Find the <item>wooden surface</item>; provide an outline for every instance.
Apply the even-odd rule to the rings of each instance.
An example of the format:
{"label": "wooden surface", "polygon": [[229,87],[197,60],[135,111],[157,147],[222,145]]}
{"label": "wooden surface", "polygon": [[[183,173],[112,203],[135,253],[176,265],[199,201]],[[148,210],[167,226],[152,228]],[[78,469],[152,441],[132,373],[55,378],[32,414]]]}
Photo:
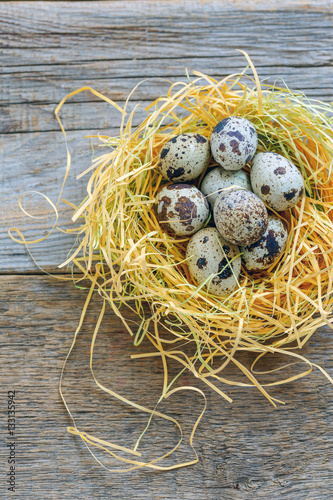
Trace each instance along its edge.
{"label": "wooden surface", "polygon": [[[137,82],[147,78],[134,94],[133,103],[142,103],[136,122],[144,116],[144,105],[167,89],[168,81],[186,80],[184,68],[196,69],[221,77],[242,68],[246,61],[233,49],[240,48],[248,51],[261,77],[273,83],[280,75],[289,86],[326,101],[333,101],[333,72],[332,53],[333,21],[332,2],[273,2],[268,7],[261,1],[243,2],[197,1],[162,2],[141,0],[137,2],[4,2],[0,3],[1,123],[0,262],[1,360],[0,364],[2,433],[5,437],[2,447],[0,498],[41,499],[152,499],[157,500],[200,499],[289,499],[304,500],[333,498],[333,468],[332,387],[318,371],[295,383],[270,389],[271,394],[286,403],[275,409],[255,390],[224,387],[234,402],[230,405],[207,390],[208,409],[199,427],[195,445],[200,457],[199,464],[186,469],[162,473],[142,471],[122,475],[105,471],[93,460],[82,442],[65,431],[70,422],[59,396],[57,386],[63,360],[69,348],[85,298],[85,292],[73,287],[72,283],[42,275],[24,247],[14,244],[7,235],[8,227],[17,226],[30,238],[40,236],[54,220],[48,209],[37,195],[25,197],[25,207],[33,213],[47,216],[45,222],[24,218],[18,207],[18,197],[26,190],[41,191],[56,201],[65,168],[66,153],[63,139],[53,115],[56,104],[71,90],[88,84],[121,104]],[[64,390],[80,428],[124,445],[133,446],[145,425],[146,417],[107,396],[94,386],[88,368],[90,340],[101,304],[96,297],[91,306],[66,372]],[[137,402],[154,407],[163,385],[161,361],[130,360],[130,354],[148,350],[147,343],[136,349],[118,319],[108,311],[97,342],[95,361],[96,373],[104,384]],[[69,201],[78,202],[84,196],[86,180],[76,181],[76,175],[89,166],[97,141],[83,138],[100,130],[115,134],[120,120],[118,114],[87,92],[67,103],[62,114],[73,159],[73,168],[64,194]],[[190,456],[189,432],[202,406],[201,397],[175,396],[160,407],[179,420],[185,427],[185,442],[175,460]],[[17,478],[15,495],[6,490],[7,458],[7,390],[16,390],[17,446]],[[56,266],[64,260],[74,241],[57,234],[31,250],[39,265],[62,278]],[[174,445],[178,436],[174,427],[155,419],[140,449],[146,459]],[[315,334],[303,353],[333,375],[333,350],[330,331],[323,329]],[[60,221],[62,227],[71,227],[69,210],[61,206]],[[261,369],[279,366],[284,360],[275,358],[262,363]],[[183,375],[178,385],[197,384],[189,375]],[[171,365],[171,374],[177,374],[177,367]],[[239,374],[230,371],[229,375],[239,379]],[[110,460],[103,458],[105,464],[113,466]],[[289,374],[300,368],[289,367]],[[251,358],[243,358],[249,367]]]}

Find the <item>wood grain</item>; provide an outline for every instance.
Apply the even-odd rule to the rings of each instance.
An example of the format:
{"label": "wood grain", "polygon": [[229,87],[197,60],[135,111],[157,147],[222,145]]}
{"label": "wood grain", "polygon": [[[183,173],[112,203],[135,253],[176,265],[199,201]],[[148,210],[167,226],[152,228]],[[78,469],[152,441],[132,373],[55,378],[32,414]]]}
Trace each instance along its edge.
{"label": "wood grain", "polygon": [[[2,359],[0,376],[3,400],[8,390],[16,390],[18,438],[18,490],[20,499],[105,499],[134,498],[139,500],[222,499],[327,499],[332,497],[333,451],[332,406],[332,387],[318,370],[309,377],[282,387],[269,388],[271,395],[286,402],[275,409],[255,390],[221,386],[234,401],[231,405],[201,385],[188,374],[180,378],[176,385],[194,384],[207,392],[208,409],[198,429],[195,446],[200,456],[199,465],[182,470],[162,473],[140,471],[125,475],[110,474],[95,463],[82,442],[65,431],[71,423],[58,396],[57,385],[61,366],[71,342],[85,298],[85,292],[74,289],[72,283],[44,277],[14,276],[0,278],[0,295],[2,343]],[[100,300],[95,298],[91,305],[65,375],[64,393],[80,429],[125,446],[133,446],[145,425],[146,416],[105,395],[93,383],[88,366],[91,337],[101,306]],[[139,403],[154,406],[162,389],[162,368],[160,360],[130,360],[130,354],[151,351],[148,341],[136,348],[117,317],[107,310],[97,341],[94,362],[97,377],[106,386]],[[178,419],[185,428],[185,441],[174,461],[192,457],[188,442],[191,427],[202,408],[202,398],[184,393],[173,397],[160,405],[160,409]],[[156,456],[176,443],[178,435],[173,425],[155,419],[140,448],[145,458]],[[333,351],[330,332],[323,330],[316,334],[303,351],[310,359],[333,373]],[[281,358],[275,357],[263,362],[259,369],[266,370],[279,366],[285,361]],[[230,366],[226,374],[231,378],[242,380],[239,374]],[[178,373],[176,365],[170,365],[170,379]],[[117,466],[112,461],[98,454],[106,465]],[[301,369],[294,366],[287,369],[288,376]],[[246,356],[243,361],[249,368],[251,358]],[[129,314],[127,319],[136,321],[134,314]]]}
{"label": "wood grain", "polygon": [[[132,88],[143,79],[148,80],[137,88],[130,105],[142,104],[135,119],[137,124],[143,118],[145,105],[165,92],[170,82],[186,80],[185,69],[198,69],[218,78],[243,69],[246,60],[234,49],[245,49],[251,56],[261,78],[271,83],[281,76],[290,87],[304,92],[311,97],[333,102],[333,63],[331,50],[333,35],[333,1],[312,0],[236,1],[192,0],[168,1],[141,0],[137,1],[79,2],[0,2],[0,61],[2,74],[0,81],[0,201],[0,304],[1,350],[0,377],[3,402],[8,390],[17,389],[18,461],[18,499],[69,499],[208,500],[279,499],[304,500],[333,498],[332,387],[318,370],[299,382],[270,388],[271,395],[287,403],[274,409],[256,390],[222,387],[233,400],[231,406],[200,385],[207,395],[208,409],[198,429],[196,447],[200,457],[199,464],[187,469],[164,473],[140,471],[124,475],[110,474],[95,463],[82,442],[65,431],[70,422],[57,391],[60,370],[74,333],[85,298],[85,292],[74,288],[71,282],[43,276],[25,248],[12,242],[6,233],[10,226],[20,227],[28,239],[43,235],[54,219],[49,206],[35,193],[24,198],[24,207],[34,215],[45,216],[43,221],[23,217],[18,206],[18,197],[25,191],[40,191],[56,202],[66,165],[66,152],[63,138],[53,114],[56,104],[69,92],[84,85],[90,85],[122,105]],[[66,397],[81,429],[132,447],[147,422],[145,416],[108,397],[95,386],[88,370],[91,336],[102,304],[94,297],[66,372],[64,387]],[[162,385],[162,365],[157,357],[151,362],[130,359],[131,354],[151,350],[148,341],[136,348],[117,317],[108,311],[103,321],[96,348],[94,366],[100,381],[125,396],[152,407],[159,398]],[[101,130],[111,135],[118,133],[119,114],[86,91],[67,103],[61,113],[68,135],[68,143],[72,156],[72,168],[63,197],[78,204],[85,195],[87,179],[76,180],[76,176],[90,165],[92,157],[99,152],[97,139],[84,138]],[[179,461],[192,455],[188,441],[191,427],[202,407],[202,399],[179,393],[159,407],[178,419],[185,428],[185,442],[173,460]],[[70,237],[55,232],[48,240],[31,249],[40,267],[61,278],[69,278],[56,266],[64,261],[74,242]],[[140,446],[145,458],[156,456],[173,445],[178,436],[173,426],[155,419]],[[330,332],[324,329],[315,334],[303,353],[333,374],[333,352]],[[0,498],[8,498],[5,482],[7,449],[1,445],[2,462]],[[71,211],[61,203],[59,225],[63,228],[72,228]],[[261,370],[280,366],[285,360],[276,357],[262,361]],[[180,385],[198,384],[190,375],[184,375],[176,382]],[[228,375],[240,381],[240,374],[229,365]],[[1,412],[2,434],[6,432],[6,412]],[[286,369],[288,376],[303,368],[294,366]],[[178,367],[170,364],[170,378],[178,373]],[[117,466],[100,454],[105,464]],[[249,367],[251,356],[241,359]]]}

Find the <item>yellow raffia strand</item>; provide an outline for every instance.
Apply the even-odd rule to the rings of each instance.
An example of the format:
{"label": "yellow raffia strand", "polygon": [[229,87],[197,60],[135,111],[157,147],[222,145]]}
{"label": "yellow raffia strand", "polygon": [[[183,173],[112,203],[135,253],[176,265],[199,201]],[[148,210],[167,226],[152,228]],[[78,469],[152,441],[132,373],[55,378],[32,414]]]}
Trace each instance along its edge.
{"label": "yellow raffia strand", "polygon": [[[108,152],[95,159],[91,167],[79,176],[91,174],[87,186],[87,196],[77,208],[67,202],[74,210],[73,221],[80,221],[81,225],[76,231],[80,240],[72,255],[59,268],[72,263],[92,282],[84,310],[63,370],[74,345],[93,290],[103,297],[103,307],[93,337],[90,362],[90,369],[96,384],[104,391],[139,410],[173,422],[180,432],[180,440],[172,450],[150,462],[122,458],[109,448],[140,456],[138,449],[142,434],[133,449],[105,441],[78,430],[60,388],[64,403],[73,420],[74,426],[67,429],[73,434],[80,436],[93,454],[88,444],[102,449],[121,461],[130,464],[129,470],[145,467],[162,470],[168,470],[196,463],[198,458],[194,449],[195,459],[168,467],[159,465],[160,461],[174,452],[182,442],[182,431],[179,423],[170,417],[151,409],[137,405],[102,385],[95,377],[93,369],[93,348],[106,305],[109,304],[137,345],[146,337],[152,343],[152,352],[133,354],[132,358],[160,356],[165,370],[161,400],[180,390],[199,392],[207,403],[203,392],[195,386],[170,389],[177,377],[169,382],[168,359],[176,360],[183,371],[188,370],[228,402],[232,401],[217,384],[257,388],[274,405],[282,402],[270,396],[265,387],[287,383],[305,376],[317,367],[333,384],[332,379],[324,370],[295,351],[301,349],[317,329],[325,325],[332,326],[333,240],[333,123],[331,106],[284,87],[262,84],[248,55],[243,52],[254,74],[254,78],[245,75],[246,70],[218,81],[197,71],[188,83],[178,82],[171,85],[166,95],[158,98],[147,107],[147,118],[135,129],[132,124],[135,111],[126,114],[128,98],[123,109],[91,88],[85,87],[67,95],[55,110],[63,134],[64,130],[58,114],[66,99],[86,89],[115,106],[123,114],[119,137],[98,136]],[[273,151],[283,155],[299,167],[304,179],[306,191],[300,203],[287,212],[276,214],[288,224],[289,232],[287,247],[277,263],[264,272],[250,274],[243,267],[238,289],[229,297],[222,299],[197,286],[190,277],[186,264],[185,253],[188,238],[174,238],[164,233],[155,216],[153,205],[156,194],[164,182],[157,170],[158,158],[162,147],[170,138],[180,133],[198,132],[209,139],[215,125],[224,118],[232,115],[243,116],[254,124],[259,135],[259,151]],[[255,365],[265,354],[286,354],[293,362],[270,371],[281,371],[291,364],[302,363],[306,365],[304,372],[263,385],[256,377]],[[222,375],[228,363],[233,363],[248,379],[248,383],[230,380]],[[249,370],[234,355],[246,351],[258,355]],[[134,328],[126,319],[126,308],[138,313],[138,323]],[[203,414],[204,408],[194,426],[190,440],[192,448],[194,433]],[[29,244],[18,229],[12,228],[20,238],[18,242]],[[47,199],[54,209],[57,221],[60,196],[55,206]],[[67,177],[70,164],[70,155],[67,147]],[[200,186],[204,173],[196,183]]]}

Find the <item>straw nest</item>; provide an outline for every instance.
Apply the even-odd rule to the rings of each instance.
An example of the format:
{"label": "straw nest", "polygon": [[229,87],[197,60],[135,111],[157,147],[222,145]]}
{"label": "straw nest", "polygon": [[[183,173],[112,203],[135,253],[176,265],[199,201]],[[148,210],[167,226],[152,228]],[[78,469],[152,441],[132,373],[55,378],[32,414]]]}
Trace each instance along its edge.
{"label": "straw nest", "polygon": [[[255,78],[244,75],[247,68],[240,74],[230,75],[220,81],[195,71],[187,83],[178,82],[171,85],[166,95],[157,99],[149,105],[147,118],[137,127],[131,126],[135,111],[126,114],[127,101],[123,110],[102,95],[123,114],[119,137],[99,136],[106,150],[83,175],[91,174],[87,187],[88,196],[75,211],[73,220],[82,222],[77,230],[80,240],[75,251],[63,265],[73,262],[92,282],[91,294],[95,289],[122,320],[137,346],[146,336],[154,347],[146,356],[161,356],[165,370],[163,398],[171,393],[166,361],[171,358],[179,362],[180,372],[187,369],[226,399],[231,400],[219,387],[219,383],[256,386],[274,404],[274,400],[256,378],[252,367],[244,367],[235,355],[242,350],[256,353],[258,359],[267,353],[284,353],[296,360],[308,363],[305,371],[288,378],[281,378],[270,385],[286,382],[303,376],[311,371],[313,365],[300,354],[299,350],[319,327],[332,324],[333,236],[333,159],[332,107],[286,88],[260,83],[252,63],[248,58]],[[258,150],[278,152],[297,165],[303,175],[306,191],[301,201],[291,210],[277,214],[288,224],[289,236],[286,250],[277,263],[266,271],[251,274],[242,268],[238,289],[230,296],[222,299],[197,286],[188,273],[185,256],[188,238],[172,237],[164,232],[157,221],[153,208],[155,196],[164,181],[156,169],[160,150],[171,137],[180,133],[193,132],[209,137],[216,123],[230,115],[244,116],[255,125],[259,139]],[[222,375],[227,363],[234,363],[248,378],[248,383],[233,382]],[[126,308],[134,309],[140,318],[135,326],[126,320]],[[195,182],[200,188],[201,177]],[[57,114],[65,100],[56,109]]]}
{"label": "straw nest", "polygon": [[[248,376],[250,385],[255,385],[272,401],[266,391],[249,370],[236,360],[234,354],[238,351],[251,351],[261,356],[269,352],[286,352],[291,356],[303,359],[297,352],[309,339],[319,326],[332,324],[333,234],[333,143],[331,105],[309,99],[301,93],[270,85],[260,85],[255,69],[249,59],[254,75],[253,79],[243,73],[229,76],[220,81],[195,71],[187,83],[173,83],[165,96],[158,98],[147,107],[148,117],[136,128],[131,127],[135,110],[129,114],[122,108],[122,124],[119,137],[99,136],[108,150],[96,159],[88,171],[92,172],[87,189],[88,195],[75,212],[73,220],[83,220],[78,232],[82,239],[76,250],[63,265],[72,260],[92,281],[94,286],[124,323],[137,345],[146,336],[160,355],[166,360],[172,358],[228,399],[216,386],[217,381],[233,383],[220,375],[229,361],[234,363]],[[167,140],[180,133],[196,132],[208,138],[217,122],[230,115],[244,116],[255,125],[259,139],[258,150],[278,152],[296,164],[304,177],[306,193],[295,208],[277,215],[286,221],[289,231],[287,247],[279,262],[266,271],[249,274],[243,267],[237,291],[223,300],[196,286],[188,272],[185,255],[188,238],[172,237],[163,231],[156,218],[153,208],[156,193],[165,182],[157,170],[159,152]],[[134,326],[126,321],[126,307],[137,310],[140,321]],[[194,346],[190,354],[181,348],[185,344]],[[195,182],[199,187],[203,175]],[[144,304],[150,305],[148,315]],[[159,332],[162,324],[164,333]]]}

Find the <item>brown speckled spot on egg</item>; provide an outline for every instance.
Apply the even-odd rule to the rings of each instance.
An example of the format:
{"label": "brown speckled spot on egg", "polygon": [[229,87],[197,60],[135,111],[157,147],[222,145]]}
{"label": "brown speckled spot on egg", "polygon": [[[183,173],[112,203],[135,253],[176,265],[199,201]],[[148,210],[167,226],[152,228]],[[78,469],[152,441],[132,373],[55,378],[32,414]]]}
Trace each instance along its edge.
{"label": "brown speckled spot on egg", "polygon": [[203,243],[205,243],[209,241],[209,237],[207,236],[205,236],[203,240]]}
{"label": "brown speckled spot on egg", "polygon": [[273,263],[275,259],[279,254],[281,250],[280,246],[276,239],[276,235],[274,230],[269,230],[267,236],[261,238],[260,240],[249,247],[248,248],[249,251],[253,251],[255,248],[259,247],[264,248],[264,244],[266,249],[266,253],[259,258],[257,258],[257,262],[265,265],[265,267]]}
{"label": "brown speckled spot on egg", "polygon": [[192,219],[197,217],[197,208],[194,202],[189,199],[188,197],[182,196],[181,195],[175,205],[175,210],[178,212],[180,221],[182,225],[186,226],[190,226],[192,221]]}
{"label": "brown speckled spot on egg", "polygon": [[253,252],[255,249],[260,247],[262,248],[265,241],[265,237],[261,237],[259,240],[252,244],[247,247],[247,249],[249,252]]}
{"label": "brown speckled spot on egg", "polygon": [[[173,231],[171,227],[167,222],[169,218],[170,214],[168,214],[168,207],[169,207],[171,203],[171,199],[167,196],[163,196],[160,203],[162,207],[159,212],[159,219],[162,224],[163,222],[163,228],[168,231],[173,232]],[[173,216],[173,212],[172,211],[172,215],[171,218]]]}
{"label": "brown speckled spot on egg", "polygon": [[297,193],[297,189],[292,189],[290,192],[286,193],[283,194],[284,198],[289,201],[290,200],[294,198]]}
{"label": "brown speckled spot on egg", "polygon": [[185,170],[185,169],[180,167],[178,168],[169,167],[168,171],[167,169],[167,174],[170,179],[176,178],[179,177],[184,174]]}
{"label": "brown speckled spot on egg", "polygon": [[244,141],[244,136],[238,131],[231,131],[227,132],[227,136],[228,135],[231,137],[236,137],[240,142]]}
{"label": "brown speckled spot on egg", "polygon": [[170,149],[168,148],[163,148],[161,152],[160,157],[162,159],[164,159],[167,154],[168,153]]}
{"label": "brown speckled spot on egg", "polygon": [[168,188],[166,189],[171,190],[175,190],[186,189],[191,187],[191,185],[187,184],[172,184],[166,187]]}
{"label": "brown speckled spot on egg", "polygon": [[203,143],[207,142],[207,139],[199,134],[195,134],[194,137],[197,143]]}
{"label": "brown speckled spot on egg", "polygon": [[218,273],[212,280],[213,283],[216,284],[220,283],[221,281],[222,280],[230,278],[232,275],[232,271],[230,267],[230,265],[226,258],[224,258],[219,262],[218,269]]}
{"label": "brown speckled spot on egg", "polygon": [[222,153],[223,152],[226,150],[226,147],[222,142],[219,147],[219,149]]}
{"label": "brown speckled spot on egg", "polygon": [[171,199],[169,197],[165,196],[164,195],[161,199],[161,202],[162,208],[160,212],[161,215],[163,219],[167,216],[166,215],[167,210],[171,203]]}
{"label": "brown speckled spot on egg", "polygon": [[286,169],[283,167],[279,167],[275,169],[274,172],[275,175],[282,175],[286,174]]}
{"label": "brown speckled spot on egg", "polygon": [[268,267],[272,264],[283,250],[280,243],[279,243],[278,239],[281,238],[285,241],[287,234],[283,232],[277,232],[273,229],[270,229],[259,241],[247,247],[246,248],[247,252],[253,253],[257,248],[261,248],[265,252],[259,258],[259,255],[256,259],[257,264],[264,266],[264,269]]}
{"label": "brown speckled spot on egg", "polygon": [[206,265],[207,267],[207,262],[205,258],[199,258],[197,261],[197,265],[199,269],[203,269]]}
{"label": "brown speckled spot on egg", "polygon": [[267,185],[263,185],[261,188],[261,193],[264,194],[268,194],[270,191],[270,187]]}
{"label": "brown speckled spot on egg", "polygon": [[213,130],[213,133],[217,133],[221,132],[230,120],[230,118],[225,118],[216,125]]}
{"label": "brown speckled spot on egg", "polygon": [[299,196],[302,197],[304,193],[304,188],[302,187],[299,192]]}
{"label": "brown speckled spot on egg", "polygon": [[264,258],[268,257],[272,257],[279,254],[280,250],[280,247],[276,239],[276,235],[274,230],[269,230],[268,234],[266,238],[266,247],[268,254],[263,256],[265,257]]}
{"label": "brown speckled spot on egg", "polygon": [[238,155],[239,156],[241,156],[241,153],[239,149],[239,142],[235,139],[234,139],[230,141],[230,145],[232,149],[232,152]]}

